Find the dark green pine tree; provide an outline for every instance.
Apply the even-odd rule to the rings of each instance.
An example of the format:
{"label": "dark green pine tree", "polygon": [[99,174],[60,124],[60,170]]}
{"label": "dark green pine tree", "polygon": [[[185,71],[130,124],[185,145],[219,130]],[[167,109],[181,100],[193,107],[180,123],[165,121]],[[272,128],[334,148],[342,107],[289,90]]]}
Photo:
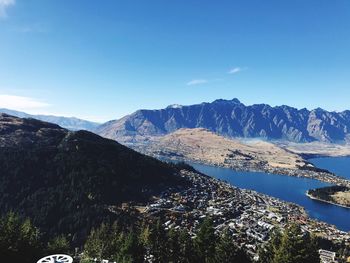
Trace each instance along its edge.
{"label": "dark green pine tree", "polygon": [[38,229],[35,227],[33,225],[29,219],[22,220],[16,213],[10,212],[5,216],[0,219],[0,253],[2,262],[20,262],[27,263],[35,262],[42,256],[41,251],[42,249],[40,243],[40,235]]}
{"label": "dark green pine tree", "polygon": [[319,263],[320,261],[318,254],[316,245],[314,240],[309,234],[303,233],[299,225],[293,224],[286,228],[283,234],[280,245],[276,251],[272,261],[272,263]]}
{"label": "dark green pine tree", "polygon": [[315,263],[319,263],[320,262],[320,258],[318,250],[317,239],[316,237],[307,233],[306,240],[305,242],[308,248],[307,259],[306,257],[305,262]]}
{"label": "dark green pine tree", "polygon": [[145,253],[145,256],[149,256],[152,248],[151,239],[151,227],[145,222],[143,222],[140,229],[139,237],[139,241],[142,245],[144,249]]}
{"label": "dark green pine tree", "polygon": [[195,250],[198,262],[214,262],[215,252],[215,248],[216,238],[213,225],[213,222],[211,218],[206,218],[202,223],[196,237],[194,242],[195,244]]}
{"label": "dark green pine tree", "polygon": [[196,262],[194,247],[193,241],[191,237],[188,233],[187,230],[181,230],[179,234],[179,261],[177,262],[185,263],[189,263]]}
{"label": "dark green pine tree", "polygon": [[124,238],[121,245],[118,255],[117,260],[117,262],[124,263],[140,263],[144,261],[144,249],[137,236],[133,231],[130,231]]}
{"label": "dark green pine tree", "polygon": [[272,234],[269,242],[264,246],[259,249],[259,263],[271,263],[273,260],[275,255],[281,244],[281,242],[282,236],[280,231],[278,230],[277,230],[272,233]]}
{"label": "dark green pine tree", "polygon": [[121,243],[121,240],[123,236],[122,232],[115,222],[113,225],[102,223],[100,227],[96,229],[92,229],[85,243],[84,248],[84,256],[87,258],[108,259],[112,258],[116,258],[118,255]]}
{"label": "dark green pine tree", "polygon": [[150,248],[150,254],[154,256],[155,263],[156,262],[167,262],[168,257],[167,252],[167,240],[166,233],[162,224],[160,220],[157,220],[156,224],[151,229],[149,238],[151,247]]}
{"label": "dark green pine tree", "polygon": [[318,251],[317,242],[316,238],[312,236],[308,233],[303,233],[299,225],[293,224],[284,229],[283,235],[280,231],[275,231],[272,236],[270,240],[264,247],[260,248],[259,253],[259,263],[319,263],[320,261]]}
{"label": "dark green pine tree", "polygon": [[109,235],[109,228],[106,224],[102,223],[100,227],[96,229],[92,229],[85,243],[84,248],[84,256],[90,258],[105,259],[107,255],[108,256],[109,256],[107,252],[108,250],[107,246],[108,246],[107,242]]}
{"label": "dark green pine tree", "polygon": [[48,242],[46,252],[47,250],[47,254],[69,254],[70,250],[70,244],[66,237],[63,235],[61,235],[54,238]]}
{"label": "dark green pine tree", "polygon": [[180,262],[180,249],[179,234],[180,233],[173,229],[170,229],[170,230],[167,235],[167,246],[168,262],[170,263]]}
{"label": "dark green pine tree", "polygon": [[220,236],[220,238],[217,242],[215,250],[215,262],[226,263],[238,262],[241,263],[248,263],[251,261],[250,260],[245,253],[234,244],[233,238],[231,233],[227,230]]}

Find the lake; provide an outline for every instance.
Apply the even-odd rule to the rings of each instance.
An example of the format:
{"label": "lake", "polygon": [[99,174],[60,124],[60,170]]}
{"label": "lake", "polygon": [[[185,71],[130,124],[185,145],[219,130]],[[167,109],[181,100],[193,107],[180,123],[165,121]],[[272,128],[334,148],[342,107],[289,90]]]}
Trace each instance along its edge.
{"label": "lake", "polygon": [[310,159],[309,161],[320,168],[326,169],[340,176],[350,179],[350,157],[321,157],[323,158],[318,158]]}
{"label": "lake", "polygon": [[[335,225],[341,230],[350,231],[350,209],[340,207],[310,199],[305,195],[306,191],[313,188],[317,188],[329,185],[329,184],[315,180],[306,178],[301,178],[257,172],[240,172],[227,168],[216,167],[212,166],[194,163],[189,163],[197,170],[210,176],[226,181],[231,184],[238,187],[257,191],[280,199],[298,204],[304,207],[310,217]],[[337,159],[333,162],[327,158],[318,158],[309,161],[334,172],[338,171],[349,176],[349,173],[346,168],[346,164],[350,165],[350,159],[348,156],[347,160],[340,158],[330,158],[332,159]],[[342,162],[342,166],[338,164]]]}

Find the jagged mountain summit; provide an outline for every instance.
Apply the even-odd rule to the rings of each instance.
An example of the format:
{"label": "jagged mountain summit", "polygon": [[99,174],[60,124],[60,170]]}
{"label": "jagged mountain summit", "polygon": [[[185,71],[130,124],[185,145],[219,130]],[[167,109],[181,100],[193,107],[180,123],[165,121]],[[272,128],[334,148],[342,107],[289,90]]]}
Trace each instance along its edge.
{"label": "jagged mountain summit", "polygon": [[284,140],[296,142],[310,142],[314,141],[329,142],[333,143],[338,142],[344,143],[350,141],[350,111],[336,112],[330,112],[320,108],[312,110],[305,109],[298,109],[284,105],[280,106],[272,107],[266,104],[245,105],[237,99],[227,100],[219,99],[209,103],[203,103],[194,105],[184,106],[177,105],[158,110],[139,110],[118,120],[110,121],[98,127],[96,131],[102,136],[116,140],[123,143],[130,143],[142,141],[154,136],[162,136],[170,133],[182,128],[204,128],[224,136],[231,137],[256,138],[262,138],[270,140]]}
{"label": "jagged mountain summit", "polygon": [[23,118],[32,118],[47,122],[53,123],[70,130],[83,130],[94,131],[100,124],[98,123],[85,120],[73,117],[54,116],[52,115],[34,115],[19,111],[12,110],[3,108],[0,108],[0,113],[4,113],[9,115],[18,117]]}

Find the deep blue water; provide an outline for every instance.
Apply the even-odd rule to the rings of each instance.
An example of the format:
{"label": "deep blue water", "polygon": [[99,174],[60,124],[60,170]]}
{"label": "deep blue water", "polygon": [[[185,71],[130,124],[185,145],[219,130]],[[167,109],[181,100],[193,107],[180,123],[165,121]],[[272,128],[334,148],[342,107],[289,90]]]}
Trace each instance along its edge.
{"label": "deep blue water", "polygon": [[[219,179],[224,180],[233,185],[241,188],[250,189],[287,201],[295,203],[303,206],[311,217],[335,225],[340,229],[346,231],[350,231],[350,209],[344,208],[321,202],[310,199],[305,194],[307,190],[326,186],[329,184],[312,179],[292,177],[281,175],[277,175],[264,173],[246,172],[238,172],[231,169],[216,167],[194,163],[190,163],[194,168],[201,172]],[[350,162],[350,157],[348,161]]]}
{"label": "deep blue water", "polygon": [[309,161],[320,168],[326,169],[336,174],[347,178],[350,179],[350,157],[325,157],[321,158],[317,158],[311,159]]}

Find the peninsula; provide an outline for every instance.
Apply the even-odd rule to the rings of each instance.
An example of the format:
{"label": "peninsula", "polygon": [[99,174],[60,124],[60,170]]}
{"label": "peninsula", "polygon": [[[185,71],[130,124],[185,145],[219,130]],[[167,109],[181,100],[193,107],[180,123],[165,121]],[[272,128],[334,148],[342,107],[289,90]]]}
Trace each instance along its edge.
{"label": "peninsula", "polygon": [[312,199],[318,200],[324,202],[325,202],[347,208],[350,208],[350,188],[345,186],[328,186],[330,187],[325,187],[316,189],[312,189],[307,192],[307,196]]}
{"label": "peninsula", "polygon": [[142,153],[158,158],[163,159],[183,161],[189,161],[230,168],[239,171],[252,171],[291,176],[310,178],[336,185],[340,185],[350,187],[350,181],[334,174],[326,170],[318,168],[306,160],[301,154],[293,152],[274,143],[260,140],[229,138],[215,133],[203,128],[188,129],[184,128],[163,136],[155,136],[151,138],[146,142],[141,142],[128,144],[128,146]]}

